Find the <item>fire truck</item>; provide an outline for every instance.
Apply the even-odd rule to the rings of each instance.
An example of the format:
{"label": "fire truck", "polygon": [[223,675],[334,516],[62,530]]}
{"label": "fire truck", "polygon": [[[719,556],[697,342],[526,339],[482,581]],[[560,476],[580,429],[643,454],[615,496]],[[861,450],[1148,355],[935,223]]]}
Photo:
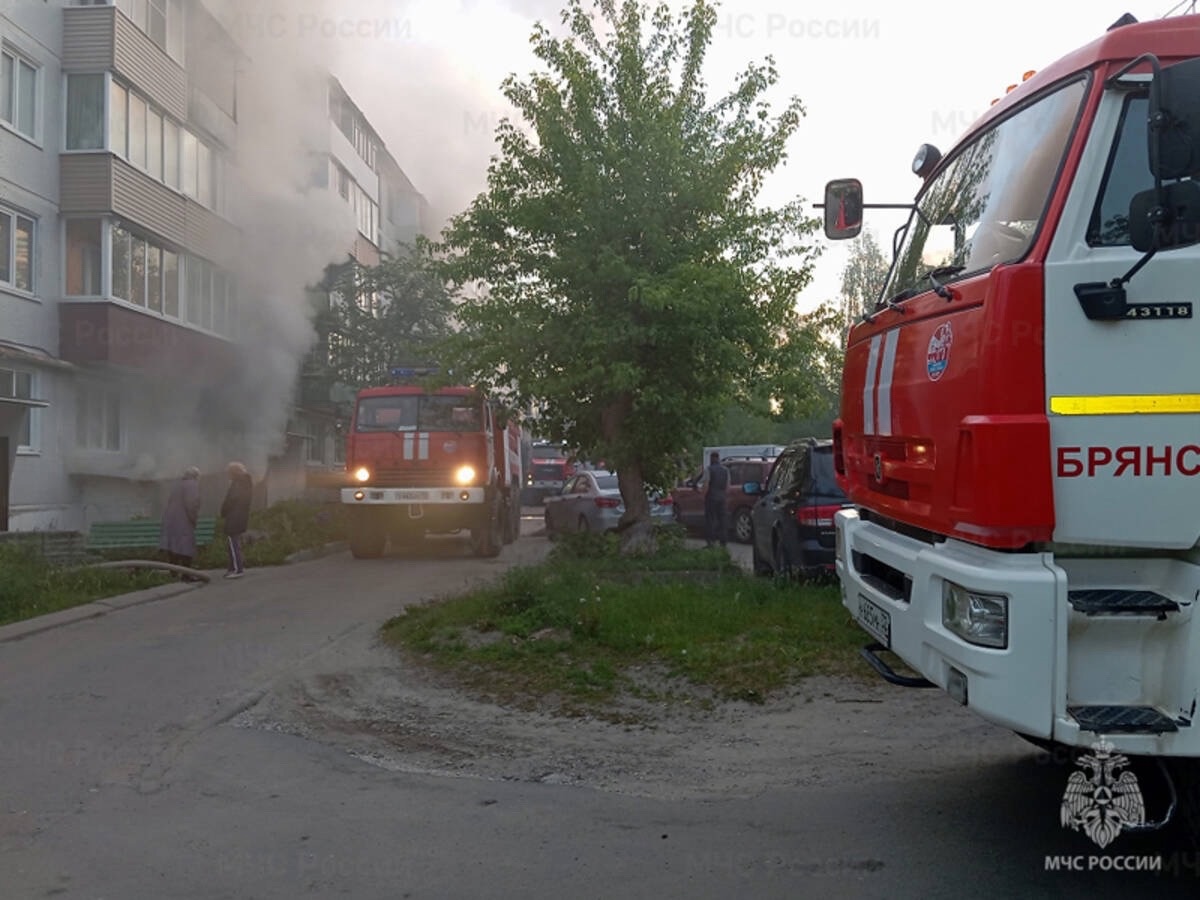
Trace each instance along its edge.
{"label": "fire truck", "polygon": [[[1092,43],[1027,76],[990,107],[947,154],[923,144],[912,165],[922,184],[893,243],[894,259],[878,301],[848,333],[840,417],[834,427],[836,471],[853,505],[836,516],[836,563],[843,603],[871,639],[863,654],[880,675],[897,684],[940,688],[982,716],[1044,745],[1090,748],[1102,740],[1117,753],[1149,758],[1197,809],[1200,742],[1200,321],[1195,318],[1200,272],[1200,15],[1138,23],[1126,15]],[[860,181],[842,178],[825,186],[825,231],[833,240],[857,235],[865,207]]]}
{"label": "fire truck", "polygon": [[419,541],[427,534],[469,531],[474,554],[491,558],[520,534],[521,428],[513,419],[502,423],[499,403],[468,386],[425,388],[420,381],[434,373],[429,368],[394,368],[395,384],[359,390],[346,439],[346,468],[351,484],[341,490],[341,502],[348,506],[351,553],[357,558],[377,558],[384,552],[389,539],[397,546]]}

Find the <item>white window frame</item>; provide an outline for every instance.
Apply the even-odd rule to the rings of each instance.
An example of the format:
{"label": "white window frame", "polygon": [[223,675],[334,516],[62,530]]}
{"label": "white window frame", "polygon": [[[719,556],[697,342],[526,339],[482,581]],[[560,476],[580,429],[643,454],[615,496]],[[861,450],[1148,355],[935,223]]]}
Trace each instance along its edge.
{"label": "white window frame", "polygon": [[[100,384],[76,382],[76,426],[75,443],[78,448],[92,452],[121,453],[125,443],[125,432],[122,413],[121,393],[114,387]],[[100,439],[98,444],[89,443],[88,439],[93,421],[98,416]],[[116,417],[116,447],[111,446],[109,439],[113,424],[108,420],[115,405]],[[81,434],[80,423],[84,426]]]}
{"label": "white window frame", "polygon": [[[0,366],[0,396],[20,400],[35,400],[39,390],[38,371],[9,365]],[[18,455],[40,455],[41,421],[40,408],[32,405],[27,408],[26,423],[29,433],[28,443],[17,442],[16,451]],[[18,379],[21,375],[28,379],[28,390],[22,391],[18,386]]]}
{"label": "white window frame", "polygon": [[[6,100],[11,109],[11,120],[0,115],[0,126],[36,144],[41,147],[43,102],[42,95],[43,91],[44,69],[34,58],[7,42],[1,42],[0,47],[0,67],[5,59],[11,60],[11,77],[8,86],[9,96]],[[23,131],[21,125],[22,111],[18,86],[20,80],[18,76],[21,63],[33,70],[33,109],[29,132]],[[0,97],[0,110],[4,109],[5,98]]]}
{"label": "white window frame", "polygon": [[[4,205],[0,205],[0,217],[8,218],[8,280],[0,279],[0,289],[20,294],[24,296],[35,296],[37,288],[37,271],[38,255],[37,251],[38,229],[38,221],[36,217],[20,210]],[[17,285],[16,270],[17,227],[20,219],[30,222],[28,285],[23,287]]]}

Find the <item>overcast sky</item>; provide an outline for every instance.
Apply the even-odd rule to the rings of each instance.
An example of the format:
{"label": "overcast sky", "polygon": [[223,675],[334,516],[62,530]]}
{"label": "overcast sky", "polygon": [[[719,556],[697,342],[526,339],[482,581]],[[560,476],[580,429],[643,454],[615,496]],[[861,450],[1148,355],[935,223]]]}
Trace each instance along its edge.
{"label": "overcast sky", "polygon": [[[864,181],[867,202],[907,202],[919,184],[908,168],[916,148],[926,140],[946,151],[977,116],[1027,69],[1038,69],[1098,36],[1125,11],[1141,20],[1162,17],[1177,0],[1015,0],[989,5],[947,0],[845,0],[835,3],[729,0],[723,4],[707,71],[712,97],[748,62],[773,54],[781,75],[780,96],[798,94],[808,109],[785,165],[769,183],[765,200],[778,202],[798,195],[817,203],[827,179],[854,176]],[[494,124],[507,110],[497,87],[506,73],[526,73],[535,64],[527,46],[531,24],[539,17],[555,24],[560,4],[551,0],[342,0],[317,18],[299,21],[291,11],[287,27],[308,31],[304,36],[334,53],[333,69],[381,132],[391,151],[436,208],[452,212],[482,189]],[[813,284],[799,300],[805,310],[837,295],[847,247],[830,247],[819,261]],[[869,213],[867,221],[886,247],[900,220],[894,212]]]}

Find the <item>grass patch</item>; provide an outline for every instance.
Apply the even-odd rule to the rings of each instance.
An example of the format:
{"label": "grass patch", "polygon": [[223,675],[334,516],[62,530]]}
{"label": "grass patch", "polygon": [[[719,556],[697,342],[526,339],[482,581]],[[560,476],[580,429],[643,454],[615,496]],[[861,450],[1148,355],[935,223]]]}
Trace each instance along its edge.
{"label": "grass patch", "polygon": [[[762,702],[773,692],[805,676],[862,674],[857,652],[866,639],[841,606],[836,587],[755,578],[739,571],[723,550],[690,550],[668,543],[659,555],[632,559],[619,557],[608,538],[593,537],[588,541],[560,543],[544,564],[511,570],[497,583],[462,596],[414,607],[384,625],[384,638],[492,698],[519,705],[547,705],[595,712],[626,694],[648,694],[633,673],[657,672],[719,698]],[[666,699],[663,689],[650,699]]]}
{"label": "grass patch", "polygon": [[166,583],[172,580],[161,572],[64,568],[51,565],[29,548],[15,545],[0,545],[0,625],[16,622],[101,599]]}

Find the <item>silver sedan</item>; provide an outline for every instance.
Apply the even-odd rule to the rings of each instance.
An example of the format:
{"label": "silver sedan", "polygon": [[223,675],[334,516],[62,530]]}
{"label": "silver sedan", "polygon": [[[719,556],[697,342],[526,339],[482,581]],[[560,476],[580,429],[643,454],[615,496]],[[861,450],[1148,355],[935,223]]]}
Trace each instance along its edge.
{"label": "silver sedan", "polygon": [[[616,528],[625,509],[619,490],[617,474],[596,469],[579,472],[567,481],[561,492],[546,497],[544,514],[547,536],[551,537],[570,532],[606,532]],[[654,494],[650,494],[651,522],[656,525],[669,525],[673,523],[672,498]]]}

